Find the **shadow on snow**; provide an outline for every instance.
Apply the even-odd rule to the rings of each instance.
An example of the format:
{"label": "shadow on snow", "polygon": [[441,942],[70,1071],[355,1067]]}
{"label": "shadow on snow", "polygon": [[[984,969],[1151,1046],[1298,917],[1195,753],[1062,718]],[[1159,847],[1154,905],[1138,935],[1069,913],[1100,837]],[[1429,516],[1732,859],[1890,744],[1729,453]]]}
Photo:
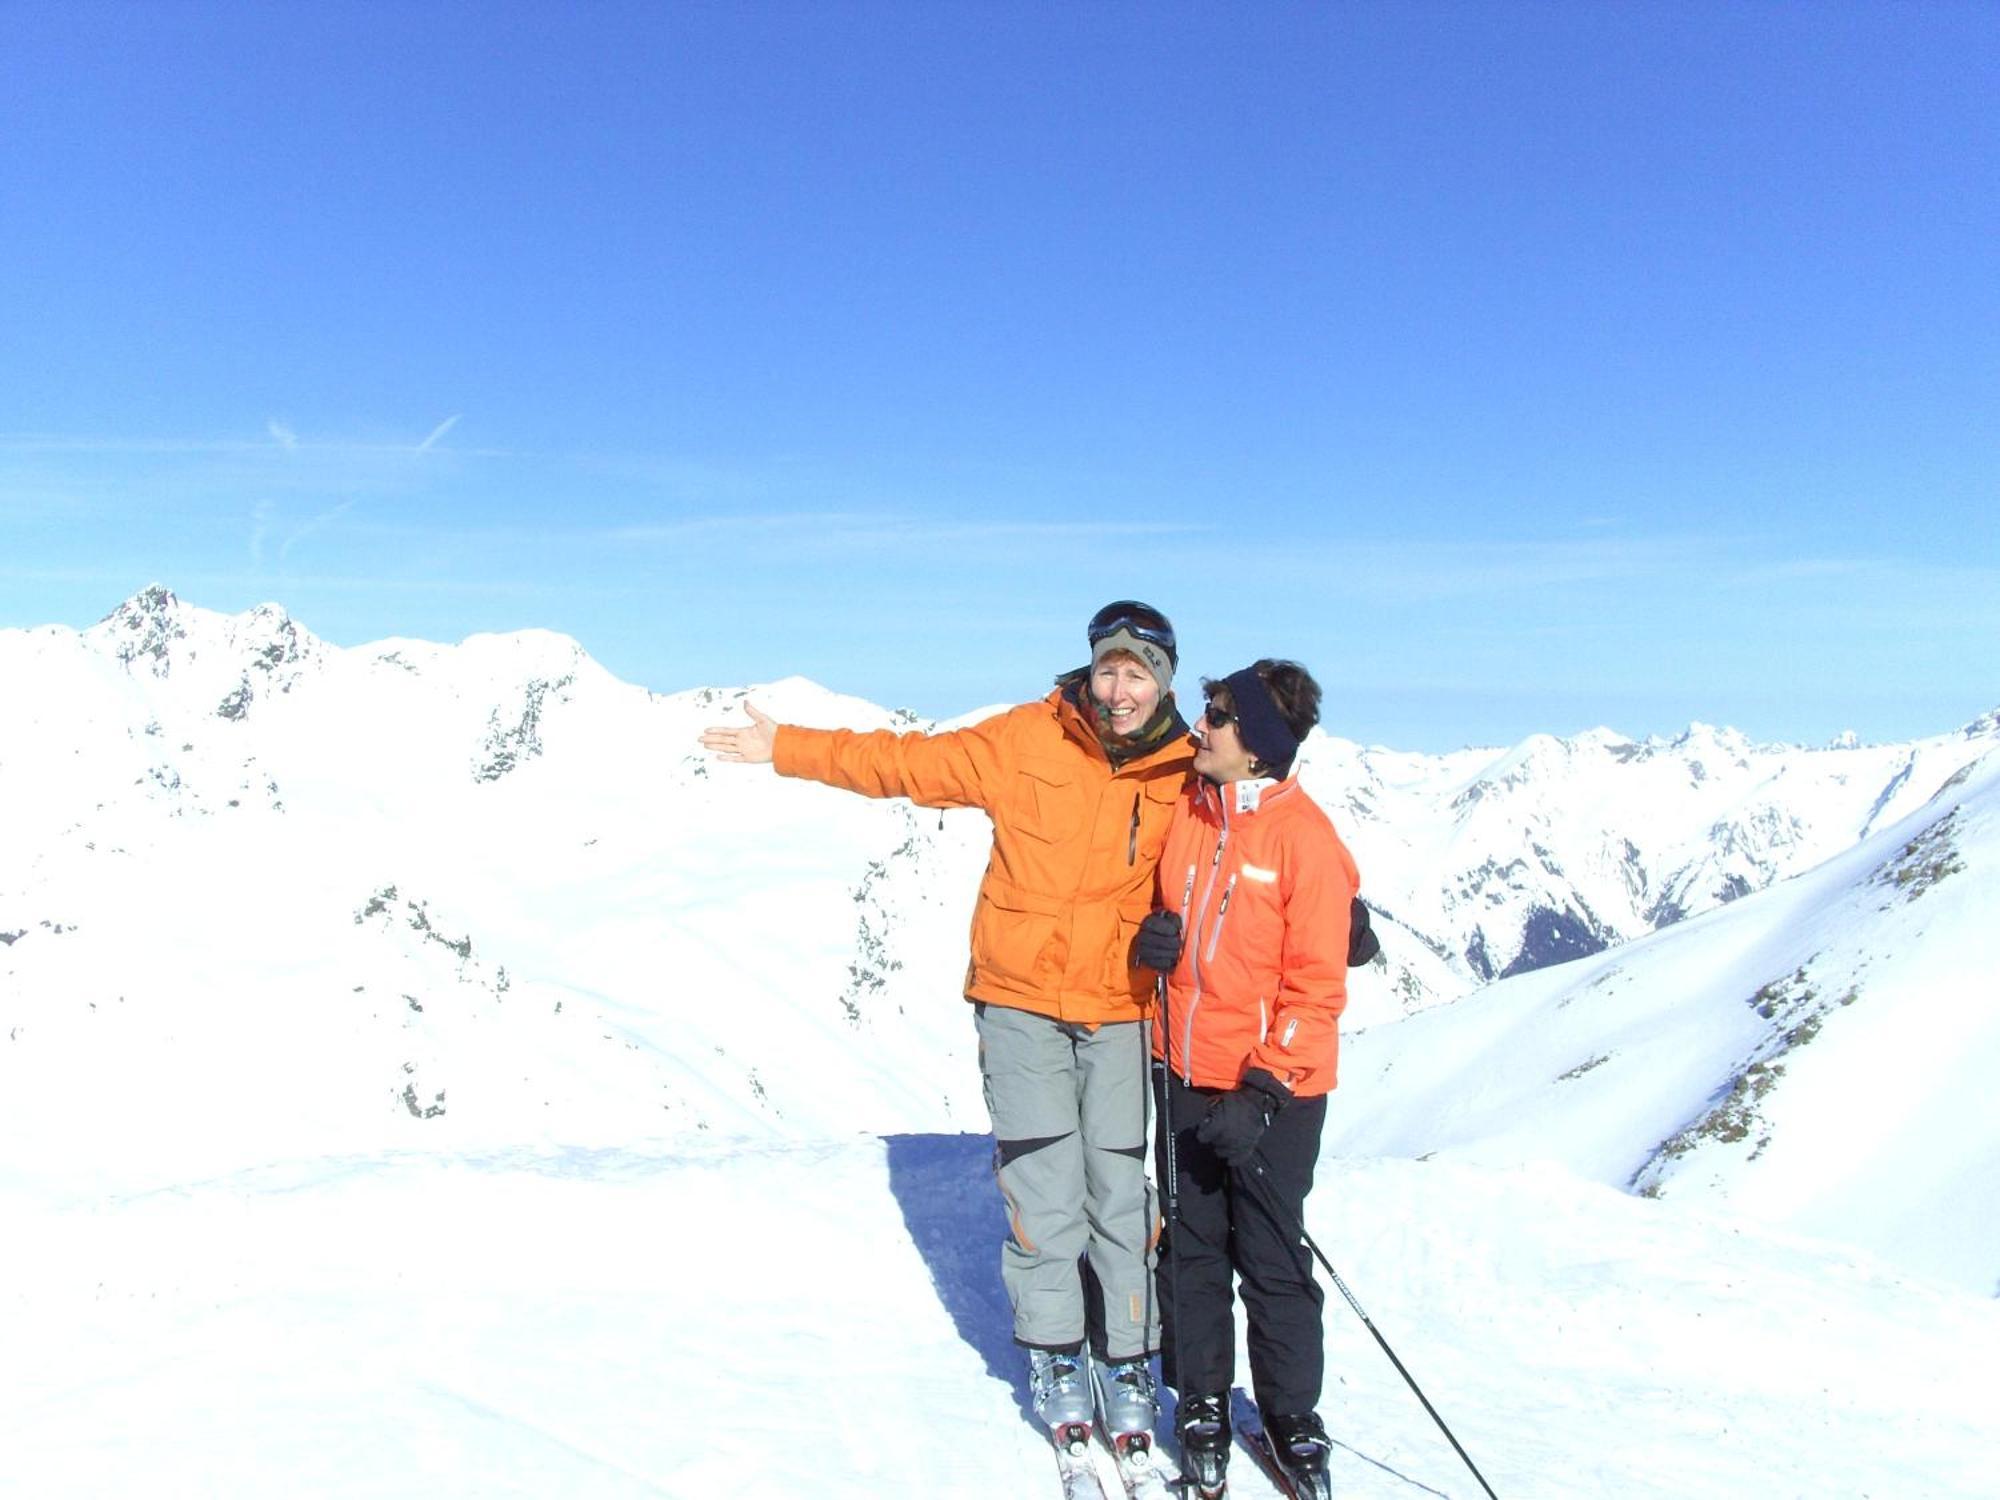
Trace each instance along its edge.
{"label": "shadow on snow", "polygon": [[927,1265],[938,1300],[951,1317],[961,1338],[980,1354],[990,1375],[1011,1388],[1025,1418],[1035,1422],[1026,1379],[1025,1358],[1012,1339],[1012,1315],[999,1274],[1000,1246],[1009,1233],[1003,1206],[993,1178],[993,1138],[986,1134],[909,1134],[884,1136],[890,1187],[912,1240]]}

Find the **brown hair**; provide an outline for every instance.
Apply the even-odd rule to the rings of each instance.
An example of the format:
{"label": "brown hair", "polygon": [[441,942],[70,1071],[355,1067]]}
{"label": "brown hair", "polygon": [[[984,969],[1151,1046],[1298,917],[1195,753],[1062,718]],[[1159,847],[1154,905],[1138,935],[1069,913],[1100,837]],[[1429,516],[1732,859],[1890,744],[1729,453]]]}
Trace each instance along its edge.
{"label": "brown hair", "polygon": [[[1274,708],[1296,741],[1303,743],[1307,733],[1319,722],[1322,693],[1318,684],[1301,664],[1290,660],[1266,658],[1255,661],[1247,671],[1254,673],[1264,686]],[[1229,682],[1224,679],[1202,679],[1204,694],[1225,708],[1241,708],[1234,701]],[[1293,758],[1288,755],[1282,765],[1269,766],[1260,758],[1253,758],[1252,765],[1261,774],[1287,775]]]}

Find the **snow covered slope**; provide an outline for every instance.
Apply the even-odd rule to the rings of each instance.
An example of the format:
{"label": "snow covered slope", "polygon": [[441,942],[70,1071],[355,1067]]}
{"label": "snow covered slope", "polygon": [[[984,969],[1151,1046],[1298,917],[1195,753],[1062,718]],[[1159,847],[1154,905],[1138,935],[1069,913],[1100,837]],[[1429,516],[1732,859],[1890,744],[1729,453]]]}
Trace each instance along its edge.
{"label": "snow covered slope", "polygon": [[[694,737],[743,696],[702,690],[661,699],[611,679],[569,640],[544,633],[475,638],[455,648],[394,641],[346,652],[325,646],[273,609],[225,619],[151,591],[90,631],[0,632],[0,673],[9,686],[0,757],[0,1135],[60,1140],[61,1150],[0,1153],[0,1168],[81,1187],[242,1166],[275,1156],[560,1138],[586,1144],[721,1130],[813,1135],[861,1129],[980,1128],[984,1123],[959,985],[977,858],[977,829],[940,840],[937,818],[760,775],[712,775]],[[795,681],[762,690],[773,711],[806,721],[891,724],[896,716]],[[875,891],[892,863],[917,882],[896,953],[885,951]],[[924,998],[905,1012],[881,993],[885,975],[905,976]]]}
{"label": "snow covered slope", "polygon": [[2000,962],[2000,754],[1991,754],[1956,775],[1924,805],[1806,874],[1713,913],[1589,959],[1494,984],[1465,1000],[1350,1038],[1328,1144],[1341,1153],[1460,1157],[1490,1162],[1553,1161],[1594,1180],[1736,1211],[1781,1226],[1856,1243],[1984,1293],[2000,1294]]}

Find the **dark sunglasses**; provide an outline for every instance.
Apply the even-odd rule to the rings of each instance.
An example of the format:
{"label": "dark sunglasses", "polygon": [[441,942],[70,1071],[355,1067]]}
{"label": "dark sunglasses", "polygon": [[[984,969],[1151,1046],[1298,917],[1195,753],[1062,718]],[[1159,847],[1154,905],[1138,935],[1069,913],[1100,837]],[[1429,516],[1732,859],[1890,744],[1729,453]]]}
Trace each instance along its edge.
{"label": "dark sunglasses", "polygon": [[1093,647],[1107,637],[1123,629],[1136,638],[1159,646],[1177,660],[1177,646],[1173,627],[1166,617],[1154,608],[1136,600],[1121,600],[1105,606],[1090,621],[1087,630],[1088,643]]}
{"label": "dark sunglasses", "polygon": [[1219,707],[1211,700],[1205,704],[1202,718],[1212,727],[1218,728],[1226,726],[1235,721],[1237,716],[1233,710]]}

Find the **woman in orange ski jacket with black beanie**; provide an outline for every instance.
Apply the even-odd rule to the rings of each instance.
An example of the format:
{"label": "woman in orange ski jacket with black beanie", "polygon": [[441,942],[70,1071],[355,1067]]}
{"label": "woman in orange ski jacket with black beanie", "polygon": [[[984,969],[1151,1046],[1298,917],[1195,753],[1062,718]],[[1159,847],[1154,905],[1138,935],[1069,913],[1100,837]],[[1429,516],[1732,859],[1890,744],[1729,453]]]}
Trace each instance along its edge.
{"label": "woman in orange ski jacket with black beanie", "polygon": [[[1133,963],[1134,934],[1153,907],[1154,867],[1191,763],[1188,731],[1170,692],[1178,652],[1171,624],[1150,605],[1123,599],[1101,609],[1087,628],[1091,665],[1061,675],[1053,692],[966,728],[936,734],[821,730],[778,724],[750,707],[751,727],[710,729],[701,739],[726,760],[771,761],[779,774],[940,808],[980,807],[992,818],[992,847],[973,918],[965,997],[974,1003],[985,1092],[996,1139],[996,1175],[1011,1218],[1001,1266],[1037,1409],[1062,1438],[1100,1417],[1116,1435],[1151,1431],[1156,1410],[1148,1357],[1157,1347],[1160,1320],[1150,1272],[1155,1214],[1145,1172],[1147,1068],[1141,1022],[1153,1002],[1153,976]],[[1096,1283],[1087,1292],[1080,1257]]]}
{"label": "woman in orange ski jacket with black beanie", "polygon": [[1167,1181],[1171,1132],[1177,1211],[1160,1267],[1168,1375],[1179,1389],[1178,1427],[1190,1476],[1211,1491],[1222,1482],[1229,1444],[1228,1392],[1234,1379],[1232,1281],[1240,1279],[1246,1306],[1252,1379],[1265,1430],[1286,1460],[1323,1475],[1328,1441],[1316,1412],[1323,1373],[1321,1296],[1295,1238],[1242,1175],[1258,1168],[1295,1226],[1310,1186],[1338,1053],[1338,1019],[1345,1005],[1351,912],[1360,879],[1353,859],[1324,812],[1290,774],[1300,743],[1318,719],[1319,687],[1297,663],[1267,659],[1205,685],[1208,703],[1196,727],[1195,777],[1175,814],[1159,864],[1160,909],[1143,924],[1136,951],[1142,962],[1165,973],[1166,1002],[1154,1034],[1161,1181]]}

